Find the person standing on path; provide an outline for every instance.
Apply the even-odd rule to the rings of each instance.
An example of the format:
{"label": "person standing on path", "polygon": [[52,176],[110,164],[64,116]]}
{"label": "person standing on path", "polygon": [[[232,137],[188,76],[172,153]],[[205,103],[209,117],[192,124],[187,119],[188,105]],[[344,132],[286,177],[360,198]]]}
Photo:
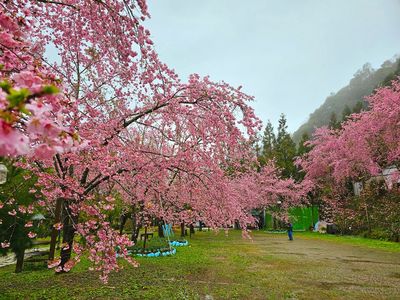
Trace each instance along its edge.
{"label": "person standing on path", "polygon": [[293,241],[293,226],[289,221],[288,226],[288,237],[290,241]]}

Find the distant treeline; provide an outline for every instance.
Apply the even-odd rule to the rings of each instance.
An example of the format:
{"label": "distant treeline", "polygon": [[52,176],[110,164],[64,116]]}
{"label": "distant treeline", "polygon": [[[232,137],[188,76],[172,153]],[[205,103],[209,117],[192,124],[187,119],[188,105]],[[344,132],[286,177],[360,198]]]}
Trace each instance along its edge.
{"label": "distant treeline", "polygon": [[365,102],[364,97],[372,93],[377,87],[390,84],[391,81],[400,75],[400,58],[388,60],[383,63],[379,69],[373,69],[369,63],[365,64],[362,68],[355,73],[348,85],[327,97],[323,104],[310,115],[308,120],[305,124],[301,125],[297,131],[293,135],[293,141],[297,144],[301,139],[304,134],[311,136],[315,129],[319,127],[332,125],[335,121],[339,122],[352,112],[358,112],[359,110],[367,108],[368,104]]}

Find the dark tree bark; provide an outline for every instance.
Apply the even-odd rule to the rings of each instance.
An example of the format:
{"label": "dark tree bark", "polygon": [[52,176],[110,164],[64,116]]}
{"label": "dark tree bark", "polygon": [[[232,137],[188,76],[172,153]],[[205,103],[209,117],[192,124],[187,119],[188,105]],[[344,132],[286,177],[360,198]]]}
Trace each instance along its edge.
{"label": "dark tree bark", "polygon": [[142,211],[143,211],[144,205],[141,201],[138,205],[134,205],[132,208],[132,212],[131,216],[132,222],[132,231],[131,242],[132,240],[135,244],[136,243],[139,236],[139,232],[141,228],[143,225],[143,221],[144,221],[142,217],[138,217],[138,213]]}
{"label": "dark tree bark", "polygon": [[165,237],[164,236],[164,234],[162,226],[164,224],[163,220],[160,219],[158,222],[158,236],[161,238]]}
{"label": "dark tree bark", "polygon": [[194,235],[195,233],[194,225],[192,224],[190,224],[189,228],[190,236],[191,239],[193,233]]}
{"label": "dark tree bark", "polygon": [[186,235],[185,232],[185,224],[183,221],[181,224],[181,237],[184,237]]}
{"label": "dark tree bark", "polygon": [[58,234],[56,246],[56,250],[59,250],[60,249],[61,239],[61,231],[58,231]]}
{"label": "dark tree bark", "polygon": [[132,230],[131,241],[135,242],[133,243],[137,243],[137,242],[139,235],[140,228],[142,227],[141,224],[142,223],[139,223],[137,219],[137,215],[135,211],[135,209],[132,213],[132,218],[131,216],[132,222]]}
{"label": "dark tree bark", "polygon": [[137,225],[135,230],[132,233],[131,239],[136,245],[139,236],[139,232],[141,228],[141,227],[140,223],[139,225]]}
{"label": "dark tree bark", "polygon": [[239,229],[240,231],[241,227],[239,221],[236,220],[235,223],[235,229]]}
{"label": "dark tree bark", "polygon": [[66,262],[70,261],[72,251],[74,236],[76,230],[74,224],[78,223],[78,218],[80,218],[76,215],[73,215],[70,208],[68,204],[68,202],[65,202],[64,208],[65,214],[64,222],[63,240],[63,244],[65,243],[69,245],[68,249],[64,249],[64,246],[61,250],[61,255],[60,253],[61,259],[60,266],[64,266]]}
{"label": "dark tree bark", "polygon": [[23,249],[15,253],[16,255],[17,262],[16,263],[15,273],[19,273],[22,272],[23,268],[24,258],[25,249]]}
{"label": "dark tree bark", "polygon": [[[59,234],[59,230],[55,229],[57,228],[52,227],[51,236],[50,246],[49,255],[49,260],[54,260],[56,246],[57,242],[57,238]],[[56,224],[60,222],[61,221],[62,207],[63,203],[63,199],[62,198],[58,198],[56,201],[55,213],[54,224]]]}
{"label": "dark tree bark", "polygon": [[147,226],[145,226],[144,238],[144,242],[143,246],[144,250],[146,248],[147,236]]}
{"label": "dark tree bark", "polygon": [[123,234],[123,230],[125,225],[128,218],[128,215],[126,214],[122,214],[120,217],[120,225],[119,232],[121,236]]}

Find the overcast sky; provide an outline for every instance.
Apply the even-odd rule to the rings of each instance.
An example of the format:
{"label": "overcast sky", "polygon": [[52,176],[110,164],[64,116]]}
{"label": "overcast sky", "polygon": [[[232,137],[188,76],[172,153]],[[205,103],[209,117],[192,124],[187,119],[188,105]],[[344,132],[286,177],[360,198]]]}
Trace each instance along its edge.
{"label": "overcast sky", "polygon": [[275,126],[281,112],[286,113],[290,131],[294,131],[307,120],[309,114],[321,104],[328,95],[346,85],[353,75],[364,63],[369,62],[376,67],[400,52],[400,0],[247,0],[148,0],[149,8],[152,18],[147,25],[151,32],[161,59],[174,69],[184,80],[191,72],[209,76],[216,81],[223,80],[235,86],[243,85],[243,90],[257,98],[253,105],[258,116],[265,122],[270,119]]}

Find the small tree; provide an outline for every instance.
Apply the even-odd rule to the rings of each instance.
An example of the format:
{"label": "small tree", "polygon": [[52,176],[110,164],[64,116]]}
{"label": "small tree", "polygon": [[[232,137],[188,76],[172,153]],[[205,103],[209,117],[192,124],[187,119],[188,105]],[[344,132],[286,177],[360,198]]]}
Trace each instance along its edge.
{"label": "small tree", "polygon": [[36,181],[35,177],[29,172],[20,168],[15,167],[10,161],[1,161],[7,164],[8,170],[8,178],[5,184],[2,185],[0,191],[0,241],[2,241],[0,249],[0,253],[4,254],[11,250],[16,254],[17,262],[15,272],[17,273],[22,271],[25,250],[32,245],[32,240],[36,235],[37,228],[34,227],[32,219],[34,211],[33,204],[36,200],[34,191],[34,185]]}
{"label": "small tree", "polygon": [[294,178],[296,174],[296,168],[294,162],[296,155],[296,146],[287,130],[287,121],[285,115],[281,114],[279,121],[278,131],[275,144],[274,151],[274,155],[276,162],[276,166],[281,169],[282,175],[285,178]]}

